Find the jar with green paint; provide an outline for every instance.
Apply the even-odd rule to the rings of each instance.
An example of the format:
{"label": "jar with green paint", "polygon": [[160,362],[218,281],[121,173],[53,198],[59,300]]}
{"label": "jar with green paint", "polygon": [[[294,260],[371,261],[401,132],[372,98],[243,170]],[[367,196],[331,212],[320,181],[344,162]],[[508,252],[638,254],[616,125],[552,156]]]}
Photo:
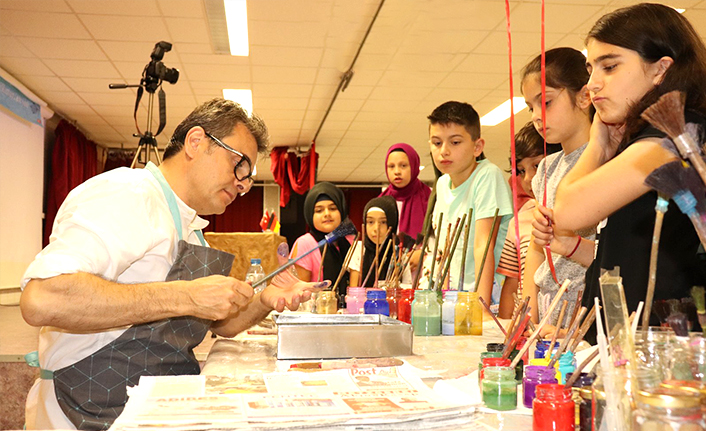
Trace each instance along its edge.
{"label": "jar with green paint", "polygon": [[482,397],[486,407],[495,410],[502,411],[513,410],[517,408],[517,385],[515,379],[515,369],[510,367],[499,366],[489,367],[484,369],[484,377],[482,383]]}

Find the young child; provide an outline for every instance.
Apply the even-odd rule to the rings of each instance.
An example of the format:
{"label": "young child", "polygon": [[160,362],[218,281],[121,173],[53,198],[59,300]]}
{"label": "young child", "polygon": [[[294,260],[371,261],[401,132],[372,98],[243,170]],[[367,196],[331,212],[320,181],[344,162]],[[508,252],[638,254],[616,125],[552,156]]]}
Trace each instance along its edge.
{"label": "young child", "polygon": [[[392,239],[392,234],[398,227],[398,221],[397,202],[390,196],[382,196],[370,200],[366,205],[364,211],[365,235],[363,257],[361,271],[361,240],[355,243],[352,257],[349,265],[351,286],[360,286],[373,266],[376,252],[376,246],[379,247],[378,278],[384,280],[388,270],[391,252],[384,256],[383,255]],[[364,286],[371,287],[375,284],[374,269]],[[403,246],[408,247],[414,242],[405,234]],[[385,235],[389,227],[391,231],[390,235]]]}
{"label": "young child", "polygon": [[[304,217],[309,227],[310,232],[298,238],[294,244],[289,258],[294,258],[316,246],[319,241],[327,234],[335,230],[348,215],[345,197],[342,191],[332,183],[326,182],[319,182],[307,194],[304,204]],[[330,280],[334,282],[337,278],[353,238],[348,236],[328,245],[324,261],[322,262],[323,247],[303,258],[295,264],[298,276],[303,280],[312,281]],[[346,272],[339,284],[337,294],[345,296],[348,284],[348,276]],[[323,271],[323,278],[320,277]]]}
{"label": "young child", "polygon": [[[546,52],[546,125],[542,121],[542,93],[540,77],[541,56],[537,56],[523,68],[521,87],[535,127],[549,142],[560,143],[562,150],[540,162],[537,173],[532,182],[532,188],[538,202],[542,203],[546,186],[546,207],[553,208],[557,185],[573,167],[585,149],[589,138],[592,111],[587,89],[588,73],[585,67],[585,56],[573,48],[555,48]],[[523,280],[523,296],[530,296],[532,309],[539,312],[533,314],[533,321],[541,320],[563,281],[569,279],[571,283],[561,300],[568,300],[563,324],[571,318],[579,296],[585,288],[585,272],[593,257],[595,233],[595,225],[574,232],[567,232],[557,237],[550,245],[558,283],[554,280],[543,248],[535,242],[531,242],[526,257],[526,268]],[[549,323],[554,324],[558,319],[561,307],[556,307]]]}
{"label": "young child", "polygon": [[[530,243],[532,227],[531,223],[533,219],[532,213],[536,203],[532,188],[532,180],[536,173],[540,162],[544,159],[544,140],[530,121],[515,134],[515,158],[518,186],[519,184],[518,196],[523,192],[529,197],[524,204],[520,204],[518,212],[520,243],[520,260],[518,264],[516,246],[515,221],[514,217],[510,220],[504,245],[497,269],[498,273],[505,276],[498,315],[502,318],[510,318],[514,308],[514,295],[517,291],[520,277],[524,274],[525,264],[525,257]],[[561,146],[557,144],[547,144],[547,154],[552,154],[560,150]],[[517,296],[522,297],[521,293]]]}
{"label": "young child", "polygon": [[[587,273],[583,305],[591,308],[595,297],[600,297],[599,277],[601,270],[619,266],[629,313],[637,308],[638,302],[645,300],[657,194],[644,183],[647,176],[660,166],[679,158],[660,144],[663,134],[640,119],[640,113],[668,91],[679,90],[686,94],[686,121],[700,124],[702,133],[706,122],[706,47],[687,19],[670,7],[656,4],[638,4],[609,13],[598,20],[587,36],[589,81],[587,87],[597,112],[592,125],[589,144],[574,168],[564,179],[558,188],[554,211],[544,210],[557,224],[552,229],[543,218],[535,219],[535,225],[550,235],[560,229],[580,229],[602,222],[595,260]],[[705,285],[704,264],[698,261],[699,240],[691,222],[671,201],[663,221],[654,300],[687,297],[693,285]]]}
{"label": "young child", "polygon": [[413,147],[405,143],[399,143],[391,146],[388,150],[385,162],[386,174],[390,185],[379,196],[391,196],[395,199],[399,215],[399,221],[398,230],[394,233],[403,233],[410,237],[414,240],[422,230],[424,219],[431,190],[427,185],[421,182],[418,178],[420,171],[420,157]]}
{"label": "young child", "polygon": [[[500,169],[485,158],[483,152],[485,143],[481,136],[479,115],[470,104],[452,101],[439,105],[428,117],[429,123],[430,147],[434,163],[443,174],[436,183],[436,202],[434,206],[432,223],[439,235],[438,240],[440,250],[446,242],[446,226],[473,209],[470,221],[469,247],[466,258],[463,290],[476,290],[488,304],[499,302],[501,285],[504,277],[494,271],[502,250],[503,240],[497,241],[498,237],[505,238],[509,221],[512,215],[512,207],[510,191]],[[460,274],[463,244],[462,239],[456,246],[449,274],[449,287],[457,289]],[[488,237],[491,241],[481,278],[476,286],[475,279],[480,267]],[[499,219],[494,231],[491,231],[495,209],[499,209]],[[440,212],[444,215],[442,226],[437,226]],[[431,260],[426,260],[425,269],[430,269]]]}

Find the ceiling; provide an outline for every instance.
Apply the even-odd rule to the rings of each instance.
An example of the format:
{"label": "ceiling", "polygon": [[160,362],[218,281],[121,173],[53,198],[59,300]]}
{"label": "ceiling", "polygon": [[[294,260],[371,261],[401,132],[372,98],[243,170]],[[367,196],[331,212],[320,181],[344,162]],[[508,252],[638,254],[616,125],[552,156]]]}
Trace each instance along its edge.
{"label": "ceiling", "polygon": [[[166,66],[180,69],[181,75],[176,85],[163,84],[167,95],[167,126],[157,142],[163,148],[176,125],[199,103],[220,95],[223,88],[252,88],[254,109],[268,124],[273,145],[308,148],[338,87],[342,73],[348,69],[378,7],[380,0],[248,0],[249,58],[214,54],[203,0],[0,0],[0,66],[49,104],[60,116],[72,120],[87,136],[105,148],[137,146],[133,113],[136,92],[132,89],[108,90],[108,83],[138,83],[156,41],[165,40],[174,44],[163,60]],[[317,138],[316,149],[320,155],[319,179],[342,183],[385,183],[384,156],[389,145],[407,141],[421,153],[423,165],[430,166],[426,116],[438,105],[448,100],[468,101],[482,116],[509,97],[507,38],[504,0],[386,0],[354,67],[354,75],[346,90],[340,93]],[[546,0],[546,47],[569,46],[583,50],[583,38],[595,20],[608,11],[636,2],[601,0]],[[515,95],[519,95],[518,74],[523,65],[540,51],[540,1],[510,1]],[[508,166],[510,121],[482,129],[488,158],[505,170]],[[698,30],[706,29],[706,0],[675,0],[669,5],[686,9],[685,15]],[[271,180],[268,157],[261,157],[258,163],[258,180]],[[147,124],[146,102],[144,96],[137,122],[143,130]],[[517,128],[530,118],[525,110],[516,116]],[[423,170],[420,179],[432,180],[432,169]]]}

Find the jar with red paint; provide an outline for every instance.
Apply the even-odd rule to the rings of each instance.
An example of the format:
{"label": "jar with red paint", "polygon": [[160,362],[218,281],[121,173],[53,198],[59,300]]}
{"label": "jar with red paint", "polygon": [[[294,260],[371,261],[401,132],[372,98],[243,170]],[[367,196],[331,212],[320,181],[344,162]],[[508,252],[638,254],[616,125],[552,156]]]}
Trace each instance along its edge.
{"label": "jar with red paint", "polygon": [[400,298],[397,304],[397,319],[403,322],[411,324],[411,305],[414,298],[414,289],[401,289],[399,292]]}
{"label": "jar with red paint", "polygon": [[556,384],[541,384],[536,386],[536,397],[533,402],[533,431],[575,431],[575,404],[572,398],[572,393],[571,388],[565,388],[564,385]]}

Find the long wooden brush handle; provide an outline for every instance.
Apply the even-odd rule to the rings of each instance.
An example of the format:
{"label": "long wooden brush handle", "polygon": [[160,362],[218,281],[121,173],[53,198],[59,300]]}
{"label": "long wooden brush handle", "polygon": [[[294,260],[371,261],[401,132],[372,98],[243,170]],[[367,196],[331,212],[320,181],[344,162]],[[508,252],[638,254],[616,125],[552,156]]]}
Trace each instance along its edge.
{"label": "long wooden brush handle", "polygon": [[559,315],[556,324],[555,330],[550,343],[549,347],[547,351],[550,356],[553,351],[554,345],[556,344],[557,338],[563,324],[564,315],[568,305],[568,300],[563,300]]}
{"label": "long wooden brush handle", "polygon": [[563,353],[567,351],[567,347],[570,343],[571,339],[578,328],[578,323],[583,317],[587,311],[587,307],[581,307],[581,311],[580,311],[577,319],[572,322],[571,326],[563,343],[561,343],[556,353],[553,358],[552,357],[548,366],[554,366],[554,363],[559,360]]}
{"label": "long wooden brush handle", "polygon": [[496,324],[504,335],[507,336],[507,333],[500,322],[498,320],[494,313],[493,314],[490,308],[483,298],[479,296],[479,301],[488,312],[491,316]]}
{"label": "long wooden brush handle", "polygon": [[644,313],[642,317],[642,335],[644,340],[646,338],[651,312],[651,308],[653,301],[656,282],[656,275],[658,259],[658,253],[664,214],[667,209],[664,199],[660,195],[657,200],[655,219],[649,265],[649,274]]}
{"label": "long wooden brush handle", "polygon": [[490,245],[492,241],[496,225],[498,220],[499,208],[496,208],[491,229],[488,236],[488,239],[485,246],[484,252],[478,274],[476,274],[475,286],[474,288],[476,292],[478,289],[478,283],[480,282]]}
{"label": "long wooden brush handle", "polygon": [[576,380],[579,378],[582,371],[586,366],[598,356],[599,351],[596,347],[596,350],[589,355],[576,369],[572,374],[572,375],[567,381],[564,387],[568,388],[572,387]]}
{"label": "long wooden brush handle", "polygon": [[466,214],[464,214],[461,220],[459,227],[455,233],[453,243],[450,251],[447,257],[446,262],[445,268],[442,274],[441,281],[443,283],[449,273],[453,257],[455,253],[459,239],[460,239],[466,220]]}
{"label": "long wooden brush handle", "polygon": [[[353,242],[353,246],[349,247],[349,249],[344,259],[344,262],[342,266],[338,276],[335,282],[330,289],[335,292],[337,287],[346,271],[347,270],[355,250],[355,246],[357,242],[360,237],[360,233],[356,233],[356,236]],[[361,246],[363,246],[361,241]]]}
{"label": "long wooden brush handle", "polygon": [[595,320],[595,316],[596,310],[595,303],[594,305],[581,325],[579,330],[576,336],[569,347],[569,351],[574,352],[577,347],[582,340],[589,329],[592,325]]}
{"label": "long wooden brush handle", "polygon": [[440,236],[442,229],[441,225],[443,221],[443,213],[440,213],[437,225],[437,230],[435,233],[435,243],[434,245],[429,278],[429,289],[431,290],[433,287],[434,276],[434,272],[436,261],[436,255],[438,250],[438,246],[440,241]]}
{"label": "long wooden brush handle", "polygon": [[567,279],[561,286],[546,312],[546,314],[521,350],[511,364],[511,368],[514,368],[519,362],[524,354],[529,348],[532,343],[536,340],[542,328],[549,320],[553,311],[556,307],[561,298],[568,288],[571,281]]}
{"label": "long wooden brush handle", "polygon": [[428,242],[432,228],[432,223],[430,222],[427,227],[427,229],[425,233],[421,250],[420,259],[417,266],[417,270],[413,282],[412,289],[417,289],[423,267],[424,260],[427,246],[428,246]]}
{"label": "long wooden brush handle", "polygon": [[466,225],[464,229],[464,238],[462,256],[461,265],[461,269],[459,279],[458,290],[460,291],[464,290],[466,260],[468,244],[469,234],[470,232],[471,218],[473,211],[471,207],[467,214],[467,221]]}

